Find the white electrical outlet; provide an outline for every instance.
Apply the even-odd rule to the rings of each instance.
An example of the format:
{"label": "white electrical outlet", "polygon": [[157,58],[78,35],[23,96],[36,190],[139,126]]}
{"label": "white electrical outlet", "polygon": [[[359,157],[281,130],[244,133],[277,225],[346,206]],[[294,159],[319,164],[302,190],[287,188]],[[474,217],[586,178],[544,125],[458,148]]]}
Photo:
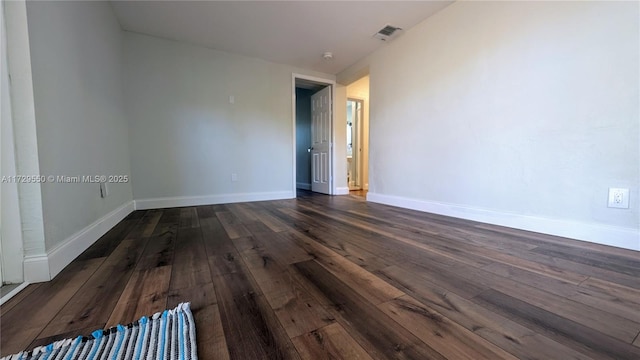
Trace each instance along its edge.
{"label": "white electrical outlet", "polygon": [[232,173],[231,176],[231,181],[234,182],[238,181],[238,178],[236,173]]}
{"label": "white electrical outlet", "polygon": [[629,209],[629,189],[623,188],[609,188],[608,207],[613,208],[618,208]]}

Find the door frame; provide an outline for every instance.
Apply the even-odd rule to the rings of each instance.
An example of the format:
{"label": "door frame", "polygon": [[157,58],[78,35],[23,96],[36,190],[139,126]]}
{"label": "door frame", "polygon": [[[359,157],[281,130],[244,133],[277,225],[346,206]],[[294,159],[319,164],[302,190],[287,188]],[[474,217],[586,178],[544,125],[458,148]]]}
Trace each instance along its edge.
{"label": "door frame", "polygon": [[[23,230],[20,203],[20,189],[16,182],[1,183],[0,190],[1,196],[0,207],[0,246],[2,250],[0,254],[1,259],[0,264],[2,268],[2,282],[14,284],[25,283],[24,272]],[[9,76],[12,73],[9,68],[9,41],[11,37],[7,30],[7,20],[11,15],[4,6],[0,6],[0,35],[2,42],[0,52],[1,73],[0,84],[2,95],[1,103],[2,113],[0,117],[0,147],[1,159],[0,174],[4,176],[17,176],[16,138],[14,127],[14,106],[15,100],[14,95],[15,87],[12,88]],[[22,38],[20,38],[16,45],[22,45]],[[17,10],[15,8],[12,12],[14,16]],[[22,12],[26,11],[22,3]],[[29,76],[31,71],[29,66]]]}
{"label": "door frame", "polygon": [[300,79],[301,80],[311,81],[319,84],[326,85],[331,87],[331,98],[332,104],[330,122],[330,156],[331,162],[329,178],[329,195],[333,195],[336,193],[335,186],[335,179],[334,175],[336,171],[335,137],[335,130],[334,121],[336,110],[336,82],[333,80],[312,76],[294,73],[292,75],[292,85],[291,89],[292,95],[292,193],[294,198],[297,197],[296,192],[296,173],[297,175],[296,153],[296,80]]}
{"label": "door frame", "polygon": [[[363,172],[364,174],[364,164],[362,160],[364,156],[364,152],[363,141],[364,137],[363,130],[365,99],[355,96],[347,96],[347,102],[352,101],[360,103],[362,107],[360,115],[359,122],[356,127],[356,136],[359,148],[360,148],[357,158],[357,170],[359,179],[361,183],[360,186],[360,190],[364,190],[365,186],[362,177]],[[348,183],[349,188],[351,189]]]}

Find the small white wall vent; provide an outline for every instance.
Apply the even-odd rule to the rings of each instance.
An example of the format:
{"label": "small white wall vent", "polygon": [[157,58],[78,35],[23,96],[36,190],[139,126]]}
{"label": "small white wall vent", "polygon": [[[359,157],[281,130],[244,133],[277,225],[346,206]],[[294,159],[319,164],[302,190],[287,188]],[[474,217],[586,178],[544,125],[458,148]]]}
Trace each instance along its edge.
{"label": "small white wall vent", "polygon": [[372,36],[375,38],[384,41],[388,41],[397,31],[402,30],[400,27],[396,27],[391,25],[387,25]]}

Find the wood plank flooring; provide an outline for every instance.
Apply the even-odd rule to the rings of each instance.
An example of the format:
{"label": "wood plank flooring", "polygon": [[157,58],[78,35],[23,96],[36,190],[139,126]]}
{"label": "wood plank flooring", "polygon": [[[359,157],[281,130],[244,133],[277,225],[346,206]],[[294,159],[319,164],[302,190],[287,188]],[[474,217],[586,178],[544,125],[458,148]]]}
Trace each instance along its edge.
{"label": "wood plank flooring", "polygon": [[355,196],[330,197],[301,191],[296,200],[289,200],[136,211],[112,229],[50,282],[31,285],[0,307],[0,355],[6,355],[120,323],[125,323],[190,300],[197,326],[198,350],[201,359],[632,359],[640,359],[640,253],[583,242],[374,204]]}

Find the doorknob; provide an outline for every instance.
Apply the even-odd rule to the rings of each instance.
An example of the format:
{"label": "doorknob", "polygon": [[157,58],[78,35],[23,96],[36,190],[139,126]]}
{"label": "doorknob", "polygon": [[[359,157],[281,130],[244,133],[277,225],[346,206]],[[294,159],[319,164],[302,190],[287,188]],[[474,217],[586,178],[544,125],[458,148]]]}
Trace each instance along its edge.
{"label": "doorknob", "polygon": [[308,150],[308,152],[311,152],[314,148],[313,147],[309,147]]}

